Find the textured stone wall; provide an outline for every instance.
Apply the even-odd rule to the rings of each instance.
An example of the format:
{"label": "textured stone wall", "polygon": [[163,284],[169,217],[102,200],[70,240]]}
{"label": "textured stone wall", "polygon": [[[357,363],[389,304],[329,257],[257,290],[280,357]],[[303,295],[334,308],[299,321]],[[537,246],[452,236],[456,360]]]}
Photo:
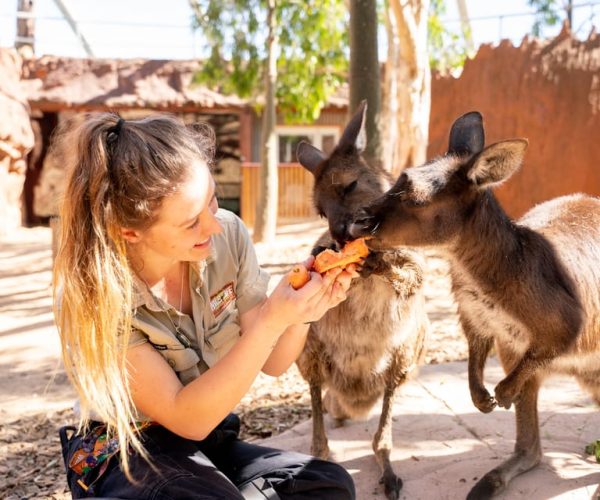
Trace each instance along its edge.
{"label": "textured stone wall", "polygon": [[524,165],[514,176],[496,190],[503,205],[512,216],[519,216],[535,204],[559,195],[578,192],[600,195],[600,36],[593,34],[585,42],[574,40],[568,32],[564,30],[557,38],[548,42],[525,39],[518,48],[505,41],[496,47],[485,45],[480,48],[475,58],[467,62],[459,78],[436,76],[432,82],[432,101],[428,158],[443,153],[447,145],[449,128],[455,118],[468,111],[477,110],[483,114],[486,131],[486,143],[517,137],[528,137],[529,145]]}
{"label": "textured stone wall", "polygon": [[25,178],[26,166],[25,157],[34,144],[34,137],[30,122],[28,104],[20,84],[22,62],[16,51],[11,49],[0,48],[0,236],[15,227],[21,225],[21,195]]}

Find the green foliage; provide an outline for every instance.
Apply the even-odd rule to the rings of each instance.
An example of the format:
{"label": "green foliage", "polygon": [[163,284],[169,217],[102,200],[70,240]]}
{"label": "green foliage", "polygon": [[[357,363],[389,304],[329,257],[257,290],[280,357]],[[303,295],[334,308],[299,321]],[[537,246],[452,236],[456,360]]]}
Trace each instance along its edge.
{"label": "green foliage", "polygon": [[595,456],[597,462],[600,463],[600,440],[597,440],[587,445],[585,449],[586,454]]}
{"label": "green foliage", "polygon": [[[275,14],[279,44],[277,56],[277,82],[276,93],[278,108],[287,122],[308,123],[318,118],[321,108],[346,78],[348,67],[347,12],[343,0],[278,0],[275,4]],[[195,27],[201,31],[209,49],[202,70],[196,76],[195,81],[211,87],[225,94],[234,94],[257,101],[263,93],[267,40],[266,20],[267,6],[265,0],[195,0],[190,2],[196,10]]]}
{"label": "green foliage", "polygon": [[445,0],[431,0],[428,22],[428,43],[430,66],[433,69],[444,72],[462,68],[469,54],[465,41],[464,34],[455,33],[447,29],[441,20],[441,18],[446,12]]}
{"label": "green foliage", "polygon": [[561,19],[559,12],[562,8],[562,6],[558,5],[556,0],[528,0],[529,6],[536,8],[536,15],[534,23],[532,27],[532,34],[537,37],[541,36],[543,27],[546,26],[555,26]]}

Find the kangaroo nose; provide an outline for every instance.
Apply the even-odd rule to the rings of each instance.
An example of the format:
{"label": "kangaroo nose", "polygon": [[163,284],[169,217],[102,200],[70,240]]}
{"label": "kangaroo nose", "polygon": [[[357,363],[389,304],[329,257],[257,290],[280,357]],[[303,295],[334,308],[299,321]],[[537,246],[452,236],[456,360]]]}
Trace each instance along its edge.
{"label": "kangaroo nose", "polygon": [[334,240],[343,245],[343,243],[349,239],[347,232],[348,225],[346,221],[344,221],[334,225],[334,226],[329,229]]}

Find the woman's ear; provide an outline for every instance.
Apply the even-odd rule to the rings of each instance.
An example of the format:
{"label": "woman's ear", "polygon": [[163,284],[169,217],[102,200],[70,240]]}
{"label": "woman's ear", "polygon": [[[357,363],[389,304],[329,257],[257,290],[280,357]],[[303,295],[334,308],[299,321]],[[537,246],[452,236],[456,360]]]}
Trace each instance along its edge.
{"label": "woman's ear", "polygon": [[141,239],[141,233],[138,231],[133,229],[127,228],[122,228],[120,229],[123,239],[130,243],[138,243]]}

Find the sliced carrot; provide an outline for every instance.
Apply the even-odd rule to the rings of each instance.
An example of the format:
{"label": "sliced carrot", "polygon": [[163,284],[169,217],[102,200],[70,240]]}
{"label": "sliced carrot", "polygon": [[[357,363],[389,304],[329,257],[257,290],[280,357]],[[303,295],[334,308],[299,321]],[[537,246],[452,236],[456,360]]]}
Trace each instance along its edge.
{"label": "sliced carrot", "polygon": [[[368,255],[369,250],[365,242],[365,238],[359,238],[359,239],[348,242],[340,252],[329,249],[323,251],[317,255],[313,264],[312,269],[322,274],[331,269],[338,267],[344,268],[353,263],[357,263]],[[294,289],[302,288],[310,279],[309,271],[303,265],[297,265],[288,274],[288,281]]]}
{"label": "sliced carrot", "polygon": [[340,267],[344,268],[350,264],[359,262],[360,260],[368,255],[369,251],[368,247],[366,246],[364,238],[360,238],[346,244],[341,252],[336,252],[330,249],[325,250],[316,256],[313,268],[318,272],[323,273],[336,267]]}
{"label": "sliced carrot", "polygon": [[310,279],[310,275],[308,270],[302,265],[298,265],[293,268],[288,274],[288,280],[291,286],[296,290],[303,287]]}
{"label": "sliced carrot", "polygon": [[369,248],[367,246],[365,242],[365,238],[361,238],[354,240],[347,243],[342,250],[343,255],[356,255],[360,258],[364,258],[368,256],[369,252]]}

